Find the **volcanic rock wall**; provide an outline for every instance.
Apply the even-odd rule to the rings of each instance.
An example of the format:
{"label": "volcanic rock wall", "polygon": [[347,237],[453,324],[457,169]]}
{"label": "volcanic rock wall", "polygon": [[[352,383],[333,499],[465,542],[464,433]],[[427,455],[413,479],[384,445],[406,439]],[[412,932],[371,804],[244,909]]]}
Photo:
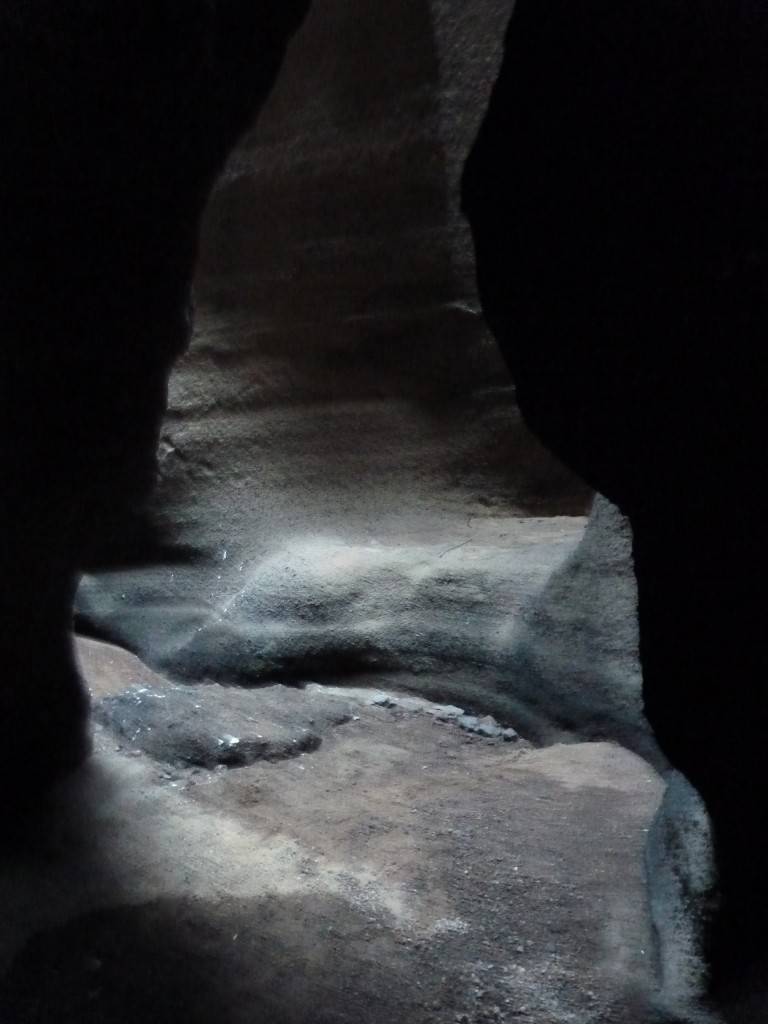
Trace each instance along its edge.
{"label": "volcanic rock wall", "polygon": [[495,713],[542,741],[570,734],[618,738],[646,756],[657,756],[639,713],[639,684],[628,534],[611,513],[600,511],[579,550],[590,493],[543,449],[522,423],[507,370],[479,312],[471,237],[459,208],[459,179],[496,75],[509,6],[486,0],[359,5],[343,0],[316,0],[256,126],[232,155],[208,205],[195,284],[196,328],[191,348],[172,376],[160,448],[160,486],[149,513],[107,550],[80,587],[79,628],[122,644],[175,678],[250,683],[278,679],[336,679],[362,675],[372,684],[405,687]]}
{"label": "volcanic rock wall", "polygon": [[[495,710],[543,737],[571,728],[596,735],[617,733],[627,690],[637,693],[636,646],[626,643],[620,688],[608,698],[610,728],[601,697],[593,708],[566,661],[531,655],[532,631],[519,616],[580,539],[589,496],[585,487],[556,463],[522,425],[507,371],[479,313],[469,230],[459,211],[459,178],[497,70],[508,4],[398,1],[387,5],[318,0],[291,46],[276,86],[254,129],[233,154],[208,206],[195,285],[196,328],[191,350],[174,372],[160,450],[161,483],[150,516],[108,551],[79,590],[79,625],[125,645],[175,677],[250,682],[278,678],[306,679],[363,673],[382,684],[407,685]],[[573,619],[573,648],[585,666],[601,662],[577,601],[569,600],[555,615],[564,625]],[[565,689],[574,695],[563,709],[554,708]]]}

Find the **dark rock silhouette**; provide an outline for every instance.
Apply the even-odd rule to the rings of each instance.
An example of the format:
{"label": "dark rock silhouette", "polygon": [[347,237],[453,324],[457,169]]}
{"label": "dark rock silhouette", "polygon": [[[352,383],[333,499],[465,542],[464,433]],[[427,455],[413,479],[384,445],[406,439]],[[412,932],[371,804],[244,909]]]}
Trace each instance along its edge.
{"label": "dark rock silhouette", "polygon": [[645,712],[667,757],[699,790],[713,819],[722,906],[709,938],[715,989],[766,939],[768,884],[763,868],[768,849],[768,749],[764,737],[766,701],[764,508],[759,488],[766,426],[766,318],[768,122],[767,12],[754,4],[583,0],[519,0],[508,31],[503,67],[463,181],[464,204],[475,235],[480,290],[485,311],[513,372],[523,415],[551,450],[618,505],[632,523],[638,589]]}
{"label": "dark rock silhouette", "polygon": [[280,65],[286,43],[308,9],[308,0],[135,3],[85,0],[6,2],[0,4],[0,309],[0,459],[4,518],[0,528],[0,613],[2,617],[0,711],[4,726],[0,773],[4,794],[21,802],[87,754],[86,706],[71,648],[71,608],[78,571],[102,539],[104,529],[145,496],[154,480],[155,452],[170,365],[186,345],[190,327],[190,284],[196,255],[198,224],[207,195],[227,154],[267,96]]}

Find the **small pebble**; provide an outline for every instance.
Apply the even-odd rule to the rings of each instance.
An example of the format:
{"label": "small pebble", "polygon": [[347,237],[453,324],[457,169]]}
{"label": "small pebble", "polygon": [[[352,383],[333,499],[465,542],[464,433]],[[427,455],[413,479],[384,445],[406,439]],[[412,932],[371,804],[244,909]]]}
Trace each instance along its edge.
{"label": "small pebble", "polygon": [[497,738],[502,735],[502,731],[500,727],[492,716],[486,716],[478,721],[475,731],[479,734],[487,738]]}
{"label": "small pebble", "polygon": [[386,708],[392,708],[397,706],[397,700],[386,694],[378,694],[373,698],[372,703],[374,706],[378,706]]}

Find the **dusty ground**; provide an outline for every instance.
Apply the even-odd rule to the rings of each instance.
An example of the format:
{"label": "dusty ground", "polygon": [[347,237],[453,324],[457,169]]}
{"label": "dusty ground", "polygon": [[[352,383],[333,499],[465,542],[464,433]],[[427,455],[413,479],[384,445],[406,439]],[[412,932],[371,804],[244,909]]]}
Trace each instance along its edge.
{"label": "dusty ground", "polygon": [[[609,744],[582,744],[535,750],[523,740],[487,739],[459,728],[453,712],[397,695],[383,707],[371,691],[287,691],[193,690],[222,708],[209,730],[219,748],[234,749],[246,740],[223,730],[228,721],[259,732],[267,758],[245,767],[183,766],[184,750],[205,750],[206,714],[193,738],[169,744],[173,765],[144,752],[148,742],[119,711],[133,703],[155,707],[187,697],[123,651],[82,640],[81,657],[105,725],[96,726],[96,752],[91,765],[62,789],[40,825],[5,850],[0,877],[0,1021],[4,1024],[211,1024],[401,1024],[480,1024],[486,1022],[641,1024],[650,1018],[651,954],[643,885],[642,843],[663,784],[637,757]],[[294,756],[284,756],[308,731],[318,738]]]}

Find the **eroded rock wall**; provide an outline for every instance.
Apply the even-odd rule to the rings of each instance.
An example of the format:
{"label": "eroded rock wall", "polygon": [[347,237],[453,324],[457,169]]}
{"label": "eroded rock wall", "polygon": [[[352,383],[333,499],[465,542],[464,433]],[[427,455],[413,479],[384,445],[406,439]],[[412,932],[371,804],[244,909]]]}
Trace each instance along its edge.
{"label": "eroded rock wall", "polygon": [[[506,369],[479,314],[469,233],[458,209],[458,178],[497,70],[507,5],[486,0],[354,5],[345,0],[318,0],[291,46],[259,123],[230,158],[207,210],[196,280],[197,328],[190,351],[171,377],[168,414],[161,426],[168,369],[189,338],[189,282],[196,261],[198,216],[227,150],[269,92],[287,39],[306,9],[195,2],[142,8],[74,2],[54,8],[41,2],[2,5],[3,131],[13,157],[2,166],[3,424],[4,522],[2,545],[4,613],[22,660],[39,650],[41,693],[52,658],[77,692],[68,628],[76,570],[91,568],[79,595],[79,626],[122,643],[177,677],[248,682],[362,673],[490,708],[527,725],[540,738],[566,729],[613,736],[623,692],[590,708],[590,684],[605,692],[600,671],[573,674],[571,660],[597,663],[607,631],[588,627],[569,590],[547,585],[553,569],[570,556],[583,532],[588,493],[524,429]],[[562,656],[551,658],[535,621],[561,623]],[[135,508],[150,487],[157,433],[162,480],[150,510]],[[634,646],[627,642],[623,686],[636,685]],[[55,652],[34,638],[55,632]]]}
{"label": "eroded rock wall", "polygon": [[[197,326],[190,351],[173,372],[160,452],[161,476],[149,542],[142,531],[80,588],[82,626],[123,644],[175,677],[251,682],[365,674],[371,682],[408,686],[498,712],[543,739],[572,730],[593,736],[643,734],[632,698],[633,729],[619,727],[628,692],[637,689],[636,652],[631,636],[623,647],[623,670],[611,668],[609,629],[596,623],[585,628],[592,602],[582,600],[582,585],[551,588],[552,611],[541,612],[550,575],[573,551],[583,531],[589,492],[547,455],[522,424],[508,372],[479,313],[470,232],[459,210],[459,178],[498,67],[508,4],[398,1],[387,6],[318,0],[291,46],[279,80],[255,127],[232,156],[208,206],[195,285]],[[559,654],[538,624],[556,620]],[[604,561],[593,575],[607,581],[617,574]],[[539,611],[522,621],[522,610],[534,599]],[[620,678],[615,694],[606,680]]]}

